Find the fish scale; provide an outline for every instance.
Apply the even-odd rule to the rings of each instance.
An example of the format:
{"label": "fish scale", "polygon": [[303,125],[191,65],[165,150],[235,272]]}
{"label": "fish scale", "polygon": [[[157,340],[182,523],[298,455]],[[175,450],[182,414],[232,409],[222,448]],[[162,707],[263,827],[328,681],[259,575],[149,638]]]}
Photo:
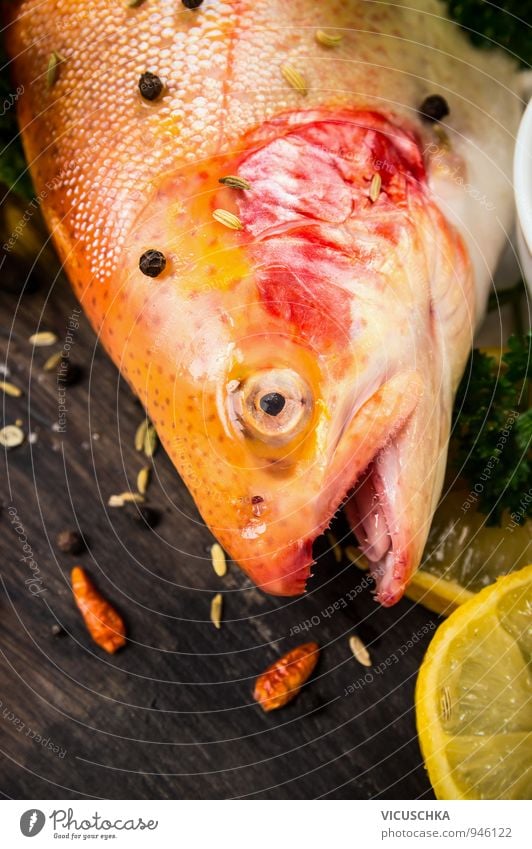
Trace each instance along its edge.
{"label": "fish scale", "polygon": [[[61,221],[68,207],[60,202],[63,194],[76,205],[76,211],[68,217],[73,239],[83,239],[91,274],[109,276],[119,260],[130,223],[157,176],[185,161],[228,149],[248,130],[280,112],[322,104],[352,104],[354,99],[371,100],[409,119],[427,94],[450,86],[457,93],[452,122],[459,132],[468,125],[474,112],[478,138],[484,129],[492,134],[490,97],[500,100],[511,81],[511,68],[498,57],[490,57],[489,67],[500,84],[490,89],[480,86],[489,62],[470,48],[445,21],[427,22],[429,10],[442,11],[439,3],[425,3],[427,14],[396,6],[356,2],[333,2],[325,14],[321,4],[309,2],[225,2],[210,0],[193,13],[174,0],[156,0],[132,9],[108,0],[84,3],[24,0],[10,41],[15,55],[28,50],[25,75],[32,81],[20,109],[22,124],[31,124],[39,143],[33,146],[28,135],[24,143],[36,182],[58,172],[62,184],[56,193],[56,221]],[[147,69],[158,73],[169,92],[155,108],[142,102],[137,91],[138,78]],[[288,61],[304,73],[310,87],[305,101],[282,80],[279,67]],[[334,52],[315,43],[314,31],[320,25],[345,33],[342,44]],[[46,91],[45,68],[53,49],[66,57],[51,94]],[[106,211],[106,231],[95,244],[93,231]],[[429,39],[438,46],[427,63],[423,45]],[[463,67],[470,68],[470,78],[456,80]],[[98,186],[97,198],[89,187]]]}
{"label": "fish scale", "polygon": [[[164,445],[213,533],[260,587],[286,596],[303,591],[312,566],[312,544],[345,499],[353,502],[348,514],[364,548],[361,479],[379,500],[377,512],[388,532],[373,549],[378,598],[385,605],[397,601],[420,558],[443,480],[453,395],[487,296],[490,278],[511,222],[511,154],[521,106],[515,67],[504,55],[479,52],[445,17],[438,0],[401,3],[297,0],[207,0],[193,12],[176,0],[149,0],[134,8],[108,0],[24,0],[14,6],[7,36],[16,81],[25,85],[17,107],[26,153],[48,226],[76,293],[109,354],[146,407]],[[436,93],[446,98],[451,112],[440,126],[422,119],[419,110],[425,98]],[[163,95],[148,103],[138,92],[139,77],[148,70],[165,84]],[[144,276],[138,262],[151,249],[164,254],[154,277]],[[272,392],[284,399],[273,416],[264,411],[259,398]],[[52,85],[46,83],[46,69],[53,50],[63,57]],[[343,36],[334,48],[318,43],[317,28]],[[226,174],[247,178],[250,190],[219,185]]]}

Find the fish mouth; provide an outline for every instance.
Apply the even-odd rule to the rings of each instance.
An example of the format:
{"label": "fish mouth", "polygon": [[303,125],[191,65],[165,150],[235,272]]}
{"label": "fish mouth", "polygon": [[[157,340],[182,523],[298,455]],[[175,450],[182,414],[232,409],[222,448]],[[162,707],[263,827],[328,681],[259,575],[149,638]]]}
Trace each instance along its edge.
{"label": "fish mouth", "polygon": [[[350,423],[343,429],[342,442],[346,444],[340,453],[339,462],[344,462],[351,477],[342,499],[336,502],[330,518],[343,508],[362,553],[366,558],[376,586],[374,598],[384,606],[391,606],[401,598],[415,563],[417,549],[412,531],[409,505],[404,503],[402,462],[406,455],[408,425],[414,414],[423,391],[419,373],[412,372],[395,375],[372,394],[362,407],[352,415]],[[345,459],[351,445],[356,445],[351,464]]]}
{"label": "fish mouth", "polygon": [[384,469],[391,459],[397,456],[396,444],[392,443],[377,453],[375,458],[359,478],[349,494],[343,506],[352,531],[356,537],[360,550],[367,560],[371,574],[376,584],[375,595],[376,600],[386,607],[395,604],[402,596],[409,576],[411,572],[412,560],[411,550],[404,540],[405,530],[398,514],[397,506],[390,494],[394,488],[388,484]]}
{"label": "fish mouth", "polygon": [[320,517],[313,531],[284,550],[269,573],[270,580],[260,584],[267,592],[280,595],[293,595],[302,593],[316,561],[312,552],[314,542],[328,527],[339,510],[344,509],[362,552],[367,559],[376,585],[375,598],[384,606],[391,606],[400,599],[416,561],[416,547],[411,533],[407,510],[403,508],[400,489],[401,449],[408,423],[417,405],[421,391],[419,374],[397,374],[370,396],[360,408],[352,412],[349,421],[342,424],[332,453],[327,483],[316,498],[314,515]]}
{"label": "fish mouth", "polygon": [[[412,569],[413,559],[411,548],[408,544],[408,534],[393,496],[394,486],[392,480],[387,479],[387,469],[396,465],[401,432],[382,448],[378,450],[367,466],[355,476],[347,492],[332,511],[324,529],[328,528],[333,518],[340,510],[344,511],[359,548],[366,559],[375,585],[375,600],[385,607],[391,606],[401,599]],[[308,569],[314,564],[312,559]]]}
{"label": "fish mouth", "polygon": [[398,513],[390,491],[393,487],[386,481],[385,466],[394,464],[393,458],[397,453],[397,445],[392,441],[377,452],[367,466],[351,478],[344,495],[331,507],[315,533],[293,544],[290,551],[284,551],[273,572],[275,577],[260,585],[270,594],[289,596],[305,593],[307,580],[313,575],[312,568],[317,562],[313,554],[313,548],[317,540],[329,527],[335,516],[343,509],[362,553],[367,559],[371,575],[375,582],[375,600],[386,607],[391,606],[401,599],[413,565],[413,557],[406,541],[408,535],[398,518]]}

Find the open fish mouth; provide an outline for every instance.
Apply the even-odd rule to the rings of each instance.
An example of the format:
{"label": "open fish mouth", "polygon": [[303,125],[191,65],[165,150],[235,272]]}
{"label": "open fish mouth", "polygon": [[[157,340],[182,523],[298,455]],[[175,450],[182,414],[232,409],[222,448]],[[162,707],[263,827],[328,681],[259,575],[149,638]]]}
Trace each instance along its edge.
{"label": "open fish mouth", "polygon": [[400,599],[415,564],[416,540],[411,539],[411,506],[406,502],[402,484],[406,476],[403,467],[407,457],[409,442],[409,424],[415,416],[421,391],[419,374],[413,373],[397,374],[372,395],[361,410],[354,415],[344,435],[353,446],[361,436],[367,447],[353,452],[354,471],[349,462],[351,478],[345,496],[337,503],[331,517],[342,507],[361,550],[367,560],[376,585],[376,599],[385,606],[390,606]]}
{"label": "open fish mouth", "polygon": [[390,606],[396,603],[402,596],[409,577],[415,566],[414,557],[408,542],[409,533],[401,518],[401,513],[393,499],[393,481],[386,482],[386,466],[393,468],[397,452],[394,444],[390,443],[378,451],[367,467],[353,479],[344,496],[340,498],[314,533],[296,543],[289,552],[284,552],[282,574],[278,569],[275,577],[260,585],[267,592],[280,595],[295,595],[305,591],[307,581],[313,574],[313,567],[317,562],[313,554],[313,548],[320,535],[326,531],[340,510],[344,511],[362,554],[366,557],[375,585],[375,599],[384,606]]}
{"label": "open fish mouth", "polygon": [[337,513],[343,508],[362,552],[367,558],[376,586],[376,599],[385,606],[393,605],[401,598],[408,579],[415,566],[419,547],[411,532],[412,526],[411,513],[401,491],[401,476],[404,451],[410,442],[409,425],[415,414],[420,392],[420,377],[414,372],[396,375],[380,387],[341,427],[341,435],[332,451],[326,483],[313,505],[313,515],[318,519],[312,529],[291,544],[275,552],[270,562],[266,580],[261,580],[251,563],[247,564],[255,581],[267,592],[280,595],[293,595],[304,592],[315,561],[312,549],[317,538],[326,530]]}
{"label": "open fish mouth", "polygon": [[396,486],[393,477],[398,459],[398,444],[392,440],[377,452],[364,470],[357,474],[346,494],[338,503],[324,529],[340,510],[344,511],[359,548],[366,559],[375,585],[375,599],[384,606],[390,606],[396,603],[402,596],[409,577],[414,567],[412,554],[408,542],[409,533],[397,499]]}
{"label": "open fish mouth", "polygon": [[383,469],[394,453],[394,445],[389,445],[385,450],[380,451],[357,481],[344,505],[344,510],[362,553],[367,559],[371,573],[376,585],[376,599],[384,606],[393,605],[402,595],[410,572],[408,560],[408,547],[401,544],[401,522],[390,492]]}

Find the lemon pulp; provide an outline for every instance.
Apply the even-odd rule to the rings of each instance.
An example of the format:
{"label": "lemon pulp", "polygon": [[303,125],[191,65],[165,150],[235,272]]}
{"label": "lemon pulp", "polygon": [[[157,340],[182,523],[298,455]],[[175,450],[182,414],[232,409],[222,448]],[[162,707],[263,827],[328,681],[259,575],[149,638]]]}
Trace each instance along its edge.
{"label": "lemon pulp", "polygon": [[532,791],[532,565],[500,579],[458,608],[436,632],[421,667],[416,688],[416,716],[420,743],[432,785],[439,799],[530,799]]}

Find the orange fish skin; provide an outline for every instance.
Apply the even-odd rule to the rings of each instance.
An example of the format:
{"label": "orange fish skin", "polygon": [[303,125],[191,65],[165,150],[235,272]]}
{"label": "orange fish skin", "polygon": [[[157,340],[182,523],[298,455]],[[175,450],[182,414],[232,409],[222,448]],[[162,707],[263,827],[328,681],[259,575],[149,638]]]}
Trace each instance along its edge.
{"label": "orange fish skin", "polygon": [[[453,395],[470,344],[475,310],[481,309],[487,291],[473,247],[492,225],[475,205],[464,213],[456,173],[478,182],[484,173],[463,142],[490,134],[490,158],[503,175],[509,168],[506,129],[493,129],[484,116],[502,104],[500,91],[484,82],[486,64],[445,21],[433,22],[435,39],[450,50],[432,51],[432,79],[417,74],[428,29],[422,13],[397,6],[331,1],[326,14],[311,0],[207,1],[194,13],[171,0],[150,0],[135,9],[101,0],[79,3],[23,0],[7,33],[16,79],[25,85],[18,112],[28,161],[50,230],[76,293],[109,354],[144,403],[162,441],[212,531],[258,585],[271,592],[289,595],[303,591],[312,565],[312,545],[359,476],[371,469],[370,495],[385,504],[374,518],[385,523],[387,540],[372,538],[372,550],[391,545],[376,567],[379,600],[386,605],[397,601],[420,558],[443,477]],[[294,439],[283,446],[251,436],[234,405],[240,388],[254,376],[293,372],[298,386],[308,394],[310,413]],[[416,112],[424,96],[438,89],[445,93],[459,79],[463,95],[451,104],[456,141],[448,148]],[[159,74],[166,88],[159,101],[145,103],[138,91],[138,79],[146,69]],[[163,250],[168,264],[158,279],[143,276],[138,259],[149,247]],[[316,27],[343,32],[343,42],[334,52],[315,43]],[[502,223],[510,217],[502,178],[495,173],[491,183]],[[241,173],[252,181],[251,191],[238,192],[219,185],[220,176]],[[230,231],[211,217],[219,207],[242,217],[243,231]],[[287,63],[305,76],[306,97],[288,85],[280,71]],[[46,85],[46,66],[52,50],[64,57],[52,87]],[[489,269],[500,249],[501,235],[490,230],[485,259]],[[511,64],[491,58],[508,90],[513,80]],[[509,134],[517,119],[517,105],[499,107]],[[288,203],[268,194],[269,182],[289,195],[294,180],[298,191]],[[368,194],[376,171],[385,189],[373,203]],[[447,218],[468,221],[459,234]],[[353,525],[361,518],[350,503]],[[461,80],[466,62],[472,79]]]}

